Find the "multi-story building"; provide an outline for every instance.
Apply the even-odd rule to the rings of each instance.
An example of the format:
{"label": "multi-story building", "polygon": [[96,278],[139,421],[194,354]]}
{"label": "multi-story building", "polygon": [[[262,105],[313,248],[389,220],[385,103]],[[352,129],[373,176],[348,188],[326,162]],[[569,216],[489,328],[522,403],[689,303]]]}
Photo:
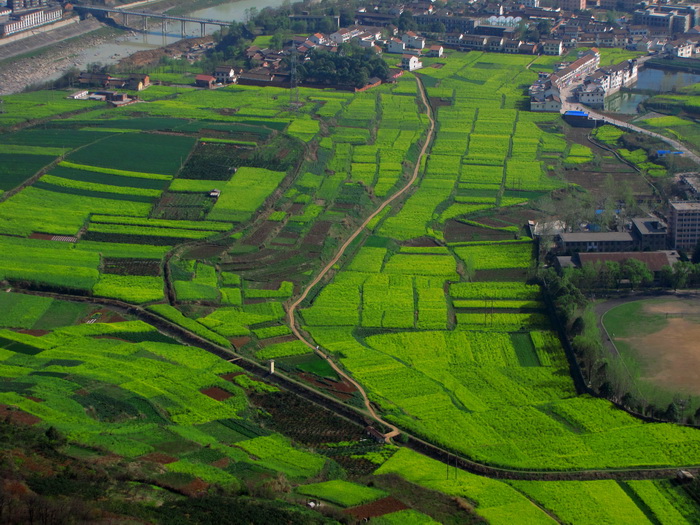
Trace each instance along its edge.
{"label": "multi-story building", "polygon": [[697,245],[700,238],[700,202],[670,202],[669,225],[669,230],[670,244],[676,249],[691,250]]}
{"label": "multi-story building", "polygon": [[586,10],[586,0],[562,0],[557,4],[563,9],[569,11],[582,10]]}
{"label": "multi-story building", "polygon": [[684,8],[679,8],[672,10],[662,9],[657,7],[634,11],[633,16],[633,24],[638,25],[643,25],[653,29],[658,29],[671,34],[685,33],[691,28],[695,18],[694,11],[689,11]]}
{"label": "multi-story building", "polygon": [[7,3],[8,8],[14,11],[24,10],[29,9],[35,9],[47,6],[47,0],[8,0]]}
{"label": "multi-story building", "polygon": [[422,67],[422,64],[416,55],[404,54],[402,57],[401,65],[402,69],[408,70],[409,71],[413,71]]}
{"label": "multi-story building", "polygon": [[634,249],[634,240],[631,234],[626,232],[575,232],[571,233],[562,233],[558,235],[556,241],[559,250],[563,252],[605,252],[628,251]]}
{"label": "multi-story building", "polygon": [[563,44],[562,40],[553,39],[549,39],[542,42],[542,48],[543,54],[547,55],[556,56],[560,56],[563,51]]}
{"label": "multi-story building", "polygon": [[7,36],[36,27],[60,20],[62,17],[63,11],[61,7],[57,6],[58,7],[18,13],[13,13],[10,17],[8,21],[0,24],[0,36]]}
{"label": "multi-story building", "polygon": [[668,226],[658,219],[651,217],[633,218],[631,232],[637,244],[637,248],[642,251],[650,251],[663,250],[667,248],[668,230]]}

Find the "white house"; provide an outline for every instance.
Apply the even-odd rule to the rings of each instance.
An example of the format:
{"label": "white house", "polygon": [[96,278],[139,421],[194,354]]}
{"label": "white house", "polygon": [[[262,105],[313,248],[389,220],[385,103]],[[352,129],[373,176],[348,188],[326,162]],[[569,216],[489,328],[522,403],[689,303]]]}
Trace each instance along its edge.
{"label": "white house", "polygon": [[327,37],[321,33],[316,33],[308,37],[310,41],[317,45],[326,45],[329,41]]}
{"label": "white house", "polygon": [[401,67],[406,70],[413,71],[421,68],[422,64],[418,57],[414,55],[404,54],[402,56]]}
{"label": "white house", "polygon": [[563,52],[564,47],[562,40],[549,39],[544,41],[542,46],[543,54],[553,56],[560,56]]}
{"label": "white house", "polygon": [[535,96],[531,97],[530,104],[530,111],[547,112],[560,112],[562,108],[561,98],[557,95],[540,96]]}
{"label": "white house", "polygon": [[227,65],[223,65],[215,68],[215,70],[213,75],[218,83],[233,83],[237,82],[238,77],[236,71],[232,66]]}
{"label": "white house", "polygon": [[335,43],[340,44],[345,43],[349,41],[353,38],[359,35],[362,31],[356,28],[341,28],[337,32],[330,34],[330,40]]}
{"label": "white house", "polygon": [[595,83],[582,84],[577,88],[576,93],[578,101],[591,107],[602,108],[604,107],[604,101],[607,93],[604,87]]}
{"label": "white house", "polygon": [[406,44],[401,40],[397,38],[391,38],[387,44],[387,52],[392,53],[404,53],[406,49]]}
{"label": "white house", "polygon": [[425,39],[410,30],[402,35],[401,40],[403,41],[407,48],[418,49],[423,49],[425,46]]}
{"label": "white house", "polygon": [[669,42],[665,47],[665,50],[670,53],[674,56],[681,58],[691,58],[692,56],[694,47],[692,43],[688,41],[682,41],[678,40],[673,42]]}
{"label": "white house", "polygon": [[439,45],[431,45],[427,53],[428,58],[429,57],[442,57],[443,55],[443,50],[444,52],[443,46]]}

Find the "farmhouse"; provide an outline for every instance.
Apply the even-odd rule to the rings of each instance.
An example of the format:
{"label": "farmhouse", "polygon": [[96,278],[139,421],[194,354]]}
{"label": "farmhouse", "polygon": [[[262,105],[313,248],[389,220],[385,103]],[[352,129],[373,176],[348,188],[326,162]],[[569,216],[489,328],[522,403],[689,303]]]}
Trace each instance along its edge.
{"label": "farmhouse", "polygon": [[216,81],[216,78],[210,75],[199,74],[201,75],[196,75],[195,80],[195,86],[200,87],[212,89]]}
{"label": "farmhouse", "polygon": [[397,38],[391,38],[387,43],[387,53],[404,53],[406,49],[405,43],[401,40]]}
{"label": "farmhouse", "polygon": [[443,47],[440,45],[431,45],[429,49],[426,55],[426,56],[431,57],[442,57],[443,55]]}
{"label": "farmhouse", "polygon": [[414,55],[404,54],[402,57],[401,67],[406,70],[413,71],[422,67],[422,64],[418,57]]}
{"label": "farmhouse", "polygon": [[425,39],[422,37],[411,31],[402,34],[401,40],[405,43],[407,48],[418,49],[423,49],[425,46]]}
{"label": "farmhouse", "polygon": [[213,75],[218,83],[226,84],[227,83],[236,83],[241,70],[240,68],[235,68],[232,66],[226,65],[222,65],[215,68]]}

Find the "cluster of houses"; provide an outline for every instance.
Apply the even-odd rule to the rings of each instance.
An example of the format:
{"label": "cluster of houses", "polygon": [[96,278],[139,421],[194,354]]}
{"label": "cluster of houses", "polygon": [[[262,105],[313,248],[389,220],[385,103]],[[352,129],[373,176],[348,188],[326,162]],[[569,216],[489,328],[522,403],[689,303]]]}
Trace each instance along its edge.
{"label": "cluster of houses", "polygon": [[596,47],[584,54],[571,64],[560,64],[556,71],[551,74],[540,73],[538,79],[529,87],[530,107],[531,111],[543,111],[560,112],[562,108],[561,93],[562,89],[566,88],[574,82],[579,82],[596,71],[600,63],[600,55]]}
{"label": "cluster of houses", "polygon": [[[431,33],[438,33],[444,44],[457,49],[512,53],[557,55],[576,47],[620,47],[647,52],[656,51],[672,52],[678,56],[684,56],[688,48],[685,41],[700,36],[700,27],[696,26],[697,7],[693,5],[657,5],[646,1],[644,9],[637,9],[639,2],[627,0],[560,0],[555,7],[540,7],[539,0],[492,2],[474,0],[457,4],[453,7],[437,7],[431,2],[415,0],[410,4],[388,7],[360,8],[355,15],[357,23],[392,29],[398,17],[408,10],[419,26],[432,28]],[[589,8],[597,8],[629,11],[614,22],[596,20],[589,14],[580,13]],[[542,27],[541,21],[548,29],[535,41],[523,41],[518,36],[524,25]]]}
{"label": "cluster of houses", "polygon": [[595,108],[603,108],[605,98],[636,82],[638,71],[638,65],[637,60],[629,60],[613,66],[599,67],[600,61],[600,55],[596,47],[580,55],[578,59],[571,63],[562,63],[557,65],[553,73],[539,73],[538,78],[529,88],[530,106],[531,111],[560,112],[563,106],[562,100],[564,92],[571,92],[576,101]]}
{"label": "cluster of houses", "polygon": [[[135,91],[141,91],[147,88],[151,84],[149,75],[145,74],[130,74],[124,77],[115,77],[109,74],[105,73],[81,72],[78,78],[78,84],[83,88],[67,97],[69,98],[83,100],[96,100],[105,101],[115,106],[121,106],[137,102],[139,99],[126,93],[121,93],[116,89],[123,89]],[[86,88],[97,88],[93,90],[84,89]]]}

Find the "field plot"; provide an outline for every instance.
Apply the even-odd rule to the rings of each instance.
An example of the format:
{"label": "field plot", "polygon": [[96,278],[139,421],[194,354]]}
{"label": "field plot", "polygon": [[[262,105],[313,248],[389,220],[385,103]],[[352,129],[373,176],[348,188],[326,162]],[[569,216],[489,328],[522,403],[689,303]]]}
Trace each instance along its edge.
{"label": "field plot", "polygon": [[[316,345],[330,353],[364,388],[383,418],[435,444],[487,464],[526,469],[574,470],[700,464],[700,434],[692,428],[640,422],[603,400],[577,394],[561,342],[544,309],[539,287],[525,281],[533,259],[533,243],[520,229],[536,212],[524,203],[566,185],[551,174],[564,164],[587,164],[600,151],[570,144],[553,116],[526,112],[526,87],[538,76],[530,56],[452,52],[436,66],[420,71],[439,123],[427,156],[419,163],[419,181],[374,220],[324,282],[312,291],[298,315],[312,347],[294,338],[286,324],[285,302],[299,293],[354,229],[413,173],[428,123],[412,73],[364,94],[301,89],[299,109],[290,113],[286,89],[234,86],[208,91],[155,89],[147,104],[90,112],[1,136],[0,161],[17,162],[18,170],[5,180],[8,190],[62,154],[64,158],[37,182],[0,203],[0,278],[15,286],[115,298],[136,304],[200,337],[261,362],[275,358],[281,371],[351,404],[361,401],[358,390],[311,350]],[[184,482],[218,483],[235,490],[250,478],[276,484],[286,477],[294,493],[381,517],[378,523],[431,523],[430,518],[374,488],[332,478],[366,482],[368,474],[398,474],[421,486],[467,500],[482,517],[496,523],[611,522],[620,514],[622,522],[681,522],[698,510],[664,484],[636,482],[587,484],[580,499],[568,484],[509,484],[453,470],[408,450],[369,443],[362,429],[323,424],[329,414],[308,417],[293,394],[265,397],[277,389],[250,378],[239,367],[191,347],[179,346],[146,323],[114,318],[92,307],[3,292],[0,309],[9,311],[0,324],[0,376],[9,387],[0,389],[0,401],[56,427],[73,440],[126,458],[161,463],[160,474],[178,489]],[[667,337],[668,326],[648,321],[649,337]],[[667,321],[691,330],[695,320],[670,313]],[[324,456],[299,449],[291,443],[307,443]],[[659,127],[681,126],[676,120],[647,123]],[[688,347],[676,355],[687,364],[693,352]],[[551,68],[552,60],[541,56],[536,63]],[[168,255],[172,247],[198,241]],[[600,506],[587,518],[586,506]]]}
{"label": "field plot", "polygon": [[697,346],[698,337],[700,337],[700,306],[697,299],[693,298],[663,298],[629,302],[611,309],[603,317],[605,327],[638,380],[650,388],[657,387],[669,392],[676,392],[695,395],[700,395],[700,388],[695,371],[700,364],[700,352]]}
{"label": "field plot", "polygon": [[[646,464],[691,464],[700,459],[700,435],[694,430],[667,425],[645,425],[604,401],[576,396],[564,351],[544,312],[538,289],[523,282],[534,257],[531,239],[519,237],[516,222],[465,220],[461,216],[502,206],[513,206],[565,184],[544,172],[546,155],[570,154],[571,159],[590,159],[590,150],[570,146],[565,136],[544,132],[538,124],[548,124],[556,117],[521,112],[522,90],[536,75],[531,71],[513,72],[527,64],[526,57],[470,53],[439,69],[425,68],[420,73],[431,78],[429,90],[452,91],[452,105],[437,107],[439,127],[420,182],[403,204],[395,205],[376,231],[384,243],[374,238],[328,283],[301,313],[307,329],[317,343],[338,357],[339,361],[367,390],[389,420],[424,437],[488,463],[518,467],[574,469]],[[387,238],[404,245],[429,236],[440,243],[452,217],[487,233],[491,227],[500,237],[475,242],[458,238],[447,244],[447,253],[404,246],[397,253],[376,248],[387,245]],[[349,170],[352,158],[362,159],[349,149],[344,169]],[[649,443],[665,443],[656,449]]]}
{"label": "field plot", "polygon": [[362,504],[386,496],[387,493],[378,489],[367,487],[344,481],[337,480],[303,486],[297,489],[299,493],[332,502],[343,507],[349,507]]}

